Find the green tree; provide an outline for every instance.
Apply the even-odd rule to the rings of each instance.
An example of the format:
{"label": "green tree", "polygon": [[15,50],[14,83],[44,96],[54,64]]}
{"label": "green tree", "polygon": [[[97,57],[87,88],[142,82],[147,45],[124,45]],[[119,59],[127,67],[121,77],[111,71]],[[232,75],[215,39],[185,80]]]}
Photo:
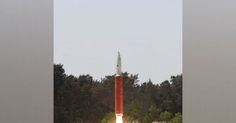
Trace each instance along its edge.
{"label": "green tree", "polygon": [[176,113],[174,117],[171,119],[169,123],[182,123],[182,115],[180,113]]}
{"label": "green tree", "polygon": [[157,110],[157,107],[153,105],[151,105],[148,110],[148,111],[144,117],[144,121],[142,122],[147,123],[151,123],[153,121],[158,121],[160,119],[159,116],[159,112],[160,112],[158,108]]}
{"label": "green tree", "polygon": [[141,109],[139,105],[137,104],[139,103],[133,102],[127,107],[128,109],[127,115],[130,117],[128,118],[130,122],[131,122],[135,121],[139,119],[141,110],[139,109]]}
{"label": "green tree", "polygon": [[[65,71],[62,64],[55,64],[54,67],[54,123],[87,123],[108,122],[114,118],[114,109],[114,75],[110,75],[106,76],[100,80],[94,80],[93,77],[88,74],[84,75],[80,75],[77,77],[73,75],[66,75]],[[170,81],[165,81],[159,84],[155,84],[150,80],[141,84],[138,84],[138,74],[130,74],[125,72],[122,73],[124,80],[124,108],[125,112],[124,119],[127,121],[133,122],[149,123],[155,120],[156,121],[165,120],[169,122],[170,118],[173,123],[180,121],[182,110],[182,75],[172,76]],[[176,115],[172,118],[171,114],[175,114]],[[179,112],[179,114],[175,113]]]}
{"label": "green tree", "polygon": [[62,86],[66,77],[65,71],[62,64],[55,64],[54,67],[54,87],[57,87]]}
{"label": "green tree", "polygon": [[171,80],[171,85],[173,93],[173,100],[172,98],[174,105],[173,112],[175,113],[179,112],[182,113],[182,75],[178,75],[176,76],[172,76],[170,82]]}
{"label": "green tree", "polygon": [[164,113],[163,111],[160,115],[160,119],[164,121],[168,121],[166,122],[170,121],[170,120],[172,116],[172,114],[170,112],[166,111]]}
{"label": "green tree", "polygon": [[173,94],[173,90],[172,90],[170,82],[166,80],[167,81],[165,81],[160,84],[160,89],[159,87],[160,91],[160,97],[161,103],[160,107],[162,112],[164,111],[173,112],[174,110],[174,104],[173,100],[174,100],[173,96],[174,98]]}
{"label": "green tree", "polygon": [[68,116],[66,111],[63,106],[64,106],[63,103],[63,92],[64,88],[63,90],[64,83],[66,76],[64,68],[63,70],[63,65],[61,64],[55,64],[54,67],[54,121],[57,123],[63,123],[68,122]]}

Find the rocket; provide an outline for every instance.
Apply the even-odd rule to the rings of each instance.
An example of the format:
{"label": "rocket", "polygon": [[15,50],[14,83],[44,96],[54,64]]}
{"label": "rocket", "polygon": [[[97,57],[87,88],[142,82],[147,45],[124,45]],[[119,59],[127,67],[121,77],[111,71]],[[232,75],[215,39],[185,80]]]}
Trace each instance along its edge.
{"label": "rocket", "polygon": [[115,87],[114,91],[115,89],[114,95],[115,93],[115,112],[116,116],[118,116],[122,118],[124,112],[123,103],[124,103],[123,100],[123,80],[121,68],[121,57],[119,51],[118,53],[117,64],[116,68],[115,83]]}

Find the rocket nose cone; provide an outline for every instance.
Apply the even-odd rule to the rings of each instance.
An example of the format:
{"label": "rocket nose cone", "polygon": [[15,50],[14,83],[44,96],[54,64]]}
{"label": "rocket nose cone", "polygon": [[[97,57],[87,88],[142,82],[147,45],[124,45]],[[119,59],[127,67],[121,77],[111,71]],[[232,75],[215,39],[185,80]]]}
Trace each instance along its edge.
{"label": "rocket nose cone", "polygon": [[118,52],[117,65],[117,74],[121,74],[121,58],[119,50]]}

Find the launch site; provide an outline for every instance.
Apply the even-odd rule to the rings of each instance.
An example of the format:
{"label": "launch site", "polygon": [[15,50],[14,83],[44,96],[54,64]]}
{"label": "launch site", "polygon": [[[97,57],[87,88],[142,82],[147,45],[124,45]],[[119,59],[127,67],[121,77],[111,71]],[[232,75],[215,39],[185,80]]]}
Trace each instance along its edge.
{"label": "launch site", "polygon": [[57,0],[54,4],[54,104],[54,123],[182,123],[182,60],[182,0],[152,0],[148,1],[136,0],[128,0],[114,1],[104,0],[94,1],[72,0]]}
{"label": "launch site", "polygon": [[[118,54],[116,65],[116,73],[112,75],[107,76],[100,81],[93,80],[93,77],[89,75],[81,75],[78,77],[71,75],[66,75],[62,64],[54,64],[54,83],[56,84],[54,87],[55,91],[54,98],[55,104],[54,102],[55,121],[63,123],[69,122],[74,123],[81,123],[86,122],[91,123],[95,122],[108,123],[173,123],[182,123],[182,75],[172,76],[170,81],[166,80],[160,84],[155,84],[150,80],[141,84],[142,85],[138,84],[138,75],[133,75],[126,72],[124,74],[122,71],[122,65],[120,51]],[[97,121],[99,117],[102,118],[101,121]],[[78,116],[84,119],[77,119]],[[69,114],[63,114],[67,112],[67,110]],[[90,117],[91,113],[94,115]],[[72,117],[65,117],[70,116]]]}

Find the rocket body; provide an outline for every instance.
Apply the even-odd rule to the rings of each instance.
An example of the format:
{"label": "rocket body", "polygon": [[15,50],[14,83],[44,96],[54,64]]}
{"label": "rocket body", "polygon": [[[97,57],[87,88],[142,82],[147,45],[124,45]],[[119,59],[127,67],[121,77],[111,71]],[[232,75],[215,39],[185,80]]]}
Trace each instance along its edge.
{"label": "rocket body", "polygon": [[121,59],[119,51],[118,53],[117,66],[117,70],[115,78],[115,87],[114,91],[115,89],[114,95],[115,93],[115,114],[118,115],[122,117],[124,112],[123,103],[124,105],[123,96],[123,79],[121,69]]}
{"label": "rocket body", "polygon": [[115,114],[118,114],[123,115],[123,77],[120,75],[116,75],[115,78]]}

